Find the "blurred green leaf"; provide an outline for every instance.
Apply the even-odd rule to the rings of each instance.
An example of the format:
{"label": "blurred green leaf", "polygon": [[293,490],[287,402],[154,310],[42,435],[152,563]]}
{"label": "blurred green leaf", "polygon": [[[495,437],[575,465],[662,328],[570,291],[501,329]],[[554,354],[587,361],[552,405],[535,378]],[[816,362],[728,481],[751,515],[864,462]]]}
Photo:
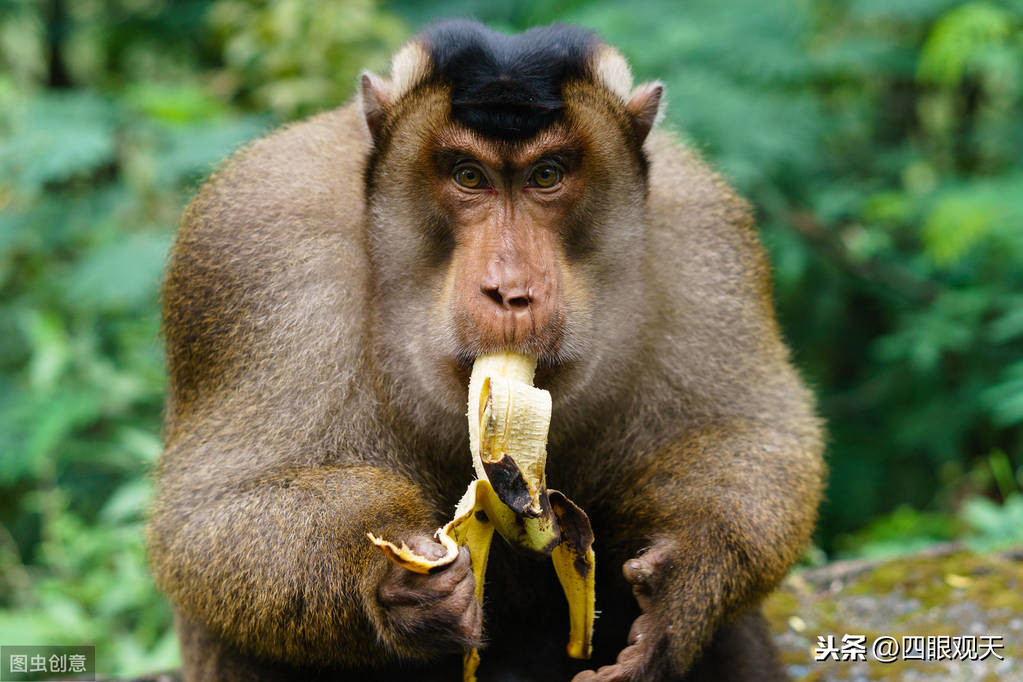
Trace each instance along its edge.
{"label": "blurred green leaf", "polygon": [[187,126],[163,129],[159,135],[159,148],[155,155],[156,170],[154,180],[156,184],[174,182],[184,178],[198,177],[212,171],[216,164],[245,143],[268,131],[268,122],[265,117],[253,116],[221,122],[202,122]]}
{"label": "blurred green leaf", "polygon": [[0,184],[10,183],[20,191],[28,193],[39,191],[45,183],[64,181],[81,174],[91,172],[103,165],[113,162],[115,152],[114,109],[109,101],[90,93],[75,93],[59,95],[45,95],[24,100],[13,107],[4,118],[6,133],[0,140]]}
{"label": "blurred green leaf", "polygon": [[995,420],[999,423],[1005,425],[1023,423],[1023,360],[1007,367],[998,382],[983,392],[981,397],[985,404],[988,405]]}
{"label": "blurred green leaf", "polygon": [[141,233],[126,238],[121,242],[104,245],[85,255],[68,277],[66,294],[69,305],[101,310],[115,308],[150,308],[156,296],[170,243],[166,235]]}
{"label": "blurred green leaf", "polygon": [[947,195],[940,198],[925,220],[922,231],[922,238],[928,254],[938,265],[945,265],[953,262],[962,256],[970,247],[988,235],[1000,216],[1000,205],[993,203],[985,196],[966,189],[966,192]]}
{"label": "blurred green leaf", "polygon": [[152,482],[146,478],[131,481],[121,486],[105,503],[100,513],[100,519],[109,524],[117,524],[140,519],[144,514],[147,508],[153,492]]}
{"label": "blurred green leaf", "polygon": [[957,84],[980,54],[991,45],[1005,40],[1012,29],[1013,18],[1009,11],[988,2],[969,2],[946,13],[933,27],[921,53],[919,71],[921,80],[948,86]]}
{"label": "blurred green leaf", "polygon": [[990,328],[993,342],[1003,343],[1023,336],[1023,296],[1011,297],[1006,302],[1006,310],[992,323]]}
{"label": "blurred green leaf", "polygon": [[1005,500],[1004,505],[998,505],[986,498],[976,497],[963,502],[960,514],[963,521],[971,527],[974,533],[969,540],[970,546],[979,551],[984,551],[1002,547],[1009,547],[1023,543],[1023,495],[1017,494]]}
{"label": "blurred green leaf", "polygon": [[133,84],[125,94],[125,105],[136,108],[147,117],[166,123],[181,124],[220,118],[228,115],[229,110],[223,101],[215,97],[194,83],[181,83],[173,84],[148,82]]}

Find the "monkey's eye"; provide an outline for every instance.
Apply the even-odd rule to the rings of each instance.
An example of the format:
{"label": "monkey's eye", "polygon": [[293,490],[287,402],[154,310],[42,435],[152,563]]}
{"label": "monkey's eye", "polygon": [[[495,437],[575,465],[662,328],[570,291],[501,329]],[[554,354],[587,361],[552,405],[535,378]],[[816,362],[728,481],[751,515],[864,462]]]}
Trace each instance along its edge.
{"label": "monkey's eye", "polygon": [[456,183],[461,186],[468,189],[479,189],[486,186],[486,179],[481,169],[473,165],[463,164],[456,167],[453,173],[453,178]]}
{"label": "monkey's eye", "polygon": [[561,182],[563,174],[560,167],[552,163],[542,163],[534,168],[529,178],[529,185],[535,187],[543,189],[552,188]]}

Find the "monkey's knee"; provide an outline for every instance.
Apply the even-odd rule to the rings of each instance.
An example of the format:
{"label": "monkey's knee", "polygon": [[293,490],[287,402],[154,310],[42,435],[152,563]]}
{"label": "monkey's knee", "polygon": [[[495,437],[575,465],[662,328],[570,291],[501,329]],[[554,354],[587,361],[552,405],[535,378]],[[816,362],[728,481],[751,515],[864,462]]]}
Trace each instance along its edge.
{"label": "monkey's knee", "polygon": [[176,611],[175,623],[180,643],[182,659],[182,682],[392,682],[396,680],[415,680],[419,682],[448,682],[459,677],[461,669],[461,655],[454,655],[430,664],[419,664],[394,660],[381,662],[381,666],[372,668],[324,668],[312,666],[299,667],[257,658],[243,652],[217,637],[201,624]]}
{"label": "monkey's knee", "polygon": [[696,664],[684,678],[684,682],[786,682],[790,680],[779,658],[766,621],[758,609],[741,617],[733,623],[718,630]]}
{"label": "monkey's knee", "polygon": [[182,682],[247,682],[255,680],[262,682],[281,682],[297,679],[294,671],[283,665],[260,661],[244,654],[228,643],[216,637],[205,626],[176,611],[175,624],[179,639],[182,659]]}

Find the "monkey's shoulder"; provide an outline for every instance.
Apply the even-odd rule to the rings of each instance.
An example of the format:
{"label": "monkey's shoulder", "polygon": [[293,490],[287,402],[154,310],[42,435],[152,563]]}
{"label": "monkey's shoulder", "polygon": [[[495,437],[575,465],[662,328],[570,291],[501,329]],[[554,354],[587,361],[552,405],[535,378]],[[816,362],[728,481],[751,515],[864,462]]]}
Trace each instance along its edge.
{"label": "monkey's shoulder", "polygon": [[753,225],[749,204],[737,194],[722,176],[709,165],[696,151],[673,132],[658,129],[652,133],[646,147],[650,163],[650,196],[655,222],[669,223],[680,230],[693,230],[707,227],[732,229],[748,233]]}
{"label": "monkey's shoulder", "polygon": [[351,376],[322,375],[331,367],[358,368],[358,338],[365,328],[365,261],[361,242],[363,225],[362,170],[368,144],[358,113],[348,106],[289,126],[241,149],[212,176],[186,211],[172,251],[163,291],[163,313],[172,396],[176,405],[187,406],[216,395],[220,401],[247,390],[286,394],[280,386],[295,384],[346,386]]}
{"label": "monkey's shoulder", "polygon": [[256,311],[266,320],[274,320],[303,302],[317,301],[333,289],[339,299],[351,300],[363,282],[362,231],[364,220],[362,174],[368,147],[368,137],[356,107],[349,105],[282,128],[235,153],[206,183],[185,212],[173,247],[164,290],[164,314],[171,337],[181,329],[196,333],[201,328],[222,326],[227,318],[238,317],[240,326],[251,326]]}
{"label": "monkey's shoulder", "polygon": [[252,239],[286,243],[321,236],[344,237],[358,230],[363,217],[363,173],[369,149],[369,138],[357,107],[351,104],[281,128],[241,149],[232,156],[209,178],[185,214],[179,237],[189,238],[196,234],[213,236],[221,232],[225,238],[241,241]]}
{"label": "monkey's shoulder", "polygon": [[650,162],[650,187],[644,269],[646,289],[653,303],[650,342],[663,374],[673,377],[672,387],[684,386],[688,412],[735,410],[737,402],[756,403],[749,386],[751,378],[760,376],[763,387],[784,378],[786,386],[795,385],[774,317],[769,266],[752,219],[749,205],[695,152],[669,133],[654,133],[646,146]]}
{"label": "monkey's shoulder", "polygon": [[692,149],[671,132],[655,131],[647,145],[650,167],[648,265],[654,273],[660,272],[678,287],[693,291],[712,288],[717,296],[732,294],[741,298],[752,296],[761,297],[769,293],[767,263],[750,207],[719,174]]}

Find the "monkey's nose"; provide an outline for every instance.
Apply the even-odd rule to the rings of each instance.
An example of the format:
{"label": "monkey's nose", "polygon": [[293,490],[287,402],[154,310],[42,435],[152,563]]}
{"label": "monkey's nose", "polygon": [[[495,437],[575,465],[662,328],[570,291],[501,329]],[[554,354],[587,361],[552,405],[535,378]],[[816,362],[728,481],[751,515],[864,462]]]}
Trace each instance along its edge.
{"label": "monkey's nose", "polygon": [[484,283],[481,287],[481,292],[501,308],[512,311],[524,311],[537,302],[530,288],[519,286],[505,286],[495,283]]}

